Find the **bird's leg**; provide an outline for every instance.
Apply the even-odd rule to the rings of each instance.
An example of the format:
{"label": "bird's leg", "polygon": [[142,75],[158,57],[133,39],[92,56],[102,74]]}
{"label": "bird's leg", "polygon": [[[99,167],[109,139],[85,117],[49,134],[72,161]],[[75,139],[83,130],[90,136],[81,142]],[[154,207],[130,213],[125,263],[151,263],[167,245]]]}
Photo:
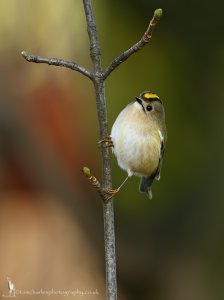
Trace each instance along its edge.
{"label": "bird's leg", "polygon": [[130,176],[127,176],[120,186],[116,189],[104,189],[104,193],[105,192],[107,196],[106,197],[106,201],[108,201],[116,195],[124,184],[125,184],[129,177]]}
{"label": "bird's leg", "polygon": [[126,182],[130,176],[128,175],[125,179],[121,184],[118,189],[118,192],[121,188]]}
{"label": "bird's leg", "polygon": [[114,147],[111,137],[112,136],[107,136],[98,142],[99,146],[102,146],[106,148],[110,148]]}

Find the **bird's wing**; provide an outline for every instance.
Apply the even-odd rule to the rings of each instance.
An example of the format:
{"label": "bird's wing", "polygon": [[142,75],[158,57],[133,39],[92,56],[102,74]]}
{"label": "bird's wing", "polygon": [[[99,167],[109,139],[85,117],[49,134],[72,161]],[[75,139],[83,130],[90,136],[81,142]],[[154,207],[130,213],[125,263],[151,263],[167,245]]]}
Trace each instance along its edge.
{"label": "bird's wing", "polygon": [[157,180],[160,180],[160,175],[162,164],[164,153],[165,149],[165,145],[166,141],[167,140],[161,139],[161,143],[160,152],[159,161],[157,169],[155,176],[156,181]]}

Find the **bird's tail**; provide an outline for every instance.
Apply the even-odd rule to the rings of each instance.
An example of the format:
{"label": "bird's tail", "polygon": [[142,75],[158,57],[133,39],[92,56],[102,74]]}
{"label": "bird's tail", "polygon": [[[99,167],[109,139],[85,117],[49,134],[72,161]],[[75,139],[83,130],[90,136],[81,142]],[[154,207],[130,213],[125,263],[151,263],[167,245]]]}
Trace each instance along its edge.
{"label": "bird's tail", "polygon": [[139,187],[140,192],[146,193],[148,197],[151,200],[152,199],[152,195],[151,186],[154,179],[154,177],[150,176],[146,177],[142,176],[144,177],[141,177],[141,179]]}

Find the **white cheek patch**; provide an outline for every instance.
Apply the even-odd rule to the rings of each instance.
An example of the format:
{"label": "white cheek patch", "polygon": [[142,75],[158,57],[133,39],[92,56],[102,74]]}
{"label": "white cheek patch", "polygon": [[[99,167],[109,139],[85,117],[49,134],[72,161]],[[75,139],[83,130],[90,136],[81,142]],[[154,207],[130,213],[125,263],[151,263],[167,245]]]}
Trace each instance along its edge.
{"label": "white cheek patch", "polygon": [[142,108],[141,104],[136,101],[134,103],[135,108],[139,110],[142,110]]}
{"label": "white cheek patch", "polygon": [[160,130],[158,130],[158,133],[160,137],[161,142],[165,141],[164,140],[164,138]]}

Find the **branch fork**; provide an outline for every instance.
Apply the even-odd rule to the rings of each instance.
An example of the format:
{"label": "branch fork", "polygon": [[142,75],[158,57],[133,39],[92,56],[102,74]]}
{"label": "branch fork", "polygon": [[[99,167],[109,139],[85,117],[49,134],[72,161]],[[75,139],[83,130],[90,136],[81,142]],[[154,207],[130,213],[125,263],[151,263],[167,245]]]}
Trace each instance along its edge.
{"label": "branch fork", "polygon": [[111,190],[112,192],[115,190],[105,189],[107,188],[102,188],[100,183],[97,178],[93,175],[88,167],[83,167],[82,170],[83,174],[87,177],[89,181],[96,190],[101,198],[104,204],[105,204],[109,201],[110,201],[112,197],[108,191],[110,192]]}
{"label": "branch fork", "polygon": [[[50,65],[56,66],[63,67],[79,72],[93,81],[97,78],[101,78],[104,81],[110,74],[113,71],[122,63],[126,60],[133,54],[142,49],[151,39],[153,31],[158,22],[162,16],[162,9],[156,9],[152,18],[146,31],[140,40],[127,50],[113,60],[105,70],[98,70],[94,72],[89,70],[75,62],[69,61],[59,58],[50,58],[28,54],[26,51],[22,51],[21,54],[28,62],[40,63],[44,63]],[[92,41],[90,47],[91,58],[98,56],[100,56],[100,50],[98,49],[96,50],[94,41]],[[87,4],[85,7],[86,15],[90,17],[88,9],[89,11],[88,1],[84,0],[84,5]],[[92,27],[92,29],[95,25],[94,21],[91,20],[91,23],[88,28]]]}

